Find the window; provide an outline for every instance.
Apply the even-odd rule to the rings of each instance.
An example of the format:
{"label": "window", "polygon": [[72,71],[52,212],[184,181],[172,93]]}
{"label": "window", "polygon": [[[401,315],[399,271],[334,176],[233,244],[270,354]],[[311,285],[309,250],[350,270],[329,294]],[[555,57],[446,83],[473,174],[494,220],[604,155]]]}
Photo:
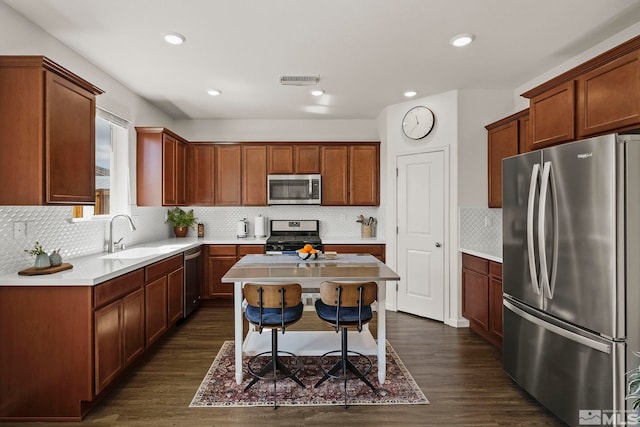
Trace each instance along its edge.
{"label": "window", "polygon": [[98,107],[96,111],[95,136],[95,153],[96,157],[95,168],[95,180],[96,201],[95,206],[76,206],[73,211],[73,219],[100,219],[107,218],[117,213],[129,213],[129,174],[128,151],[128,121],[121,118]]}

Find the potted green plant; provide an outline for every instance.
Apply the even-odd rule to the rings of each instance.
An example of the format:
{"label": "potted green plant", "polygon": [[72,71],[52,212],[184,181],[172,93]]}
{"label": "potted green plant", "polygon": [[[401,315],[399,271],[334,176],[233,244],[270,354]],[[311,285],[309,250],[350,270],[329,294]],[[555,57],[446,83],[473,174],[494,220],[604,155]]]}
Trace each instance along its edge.
{"label": "potted green plant", "polygon": [[34,248],[29,250],[25,249],[25,251],[31,255],[36,255],[35,264],[35,268],[45,268],[50,267],[50,260],[48,255],[40,243],[36,241]]}
{"label": "potted green plant", "polygon": [[168,210],[167,219],[165,222],[171,224],[174,228],[174,233],[176,237],[186,237],[189,227],[192,228],[196,221],[193,210],[185,211],[179,207],[177,207]]}

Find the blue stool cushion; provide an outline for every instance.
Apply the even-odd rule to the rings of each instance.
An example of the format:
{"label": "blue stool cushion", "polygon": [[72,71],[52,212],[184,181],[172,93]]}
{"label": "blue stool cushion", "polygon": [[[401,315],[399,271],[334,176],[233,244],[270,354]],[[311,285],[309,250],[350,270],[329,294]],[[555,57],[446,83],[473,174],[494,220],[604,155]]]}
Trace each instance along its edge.
{"label": "blue stool cushion", "polygon": [[[315,303],[316,312],[319,317],[325,321],[332,323],[335,323],[336,319],[336,306],[324,304],[319,298]],[[358,323],[358,307],[341,307],[338,314],[339,322],[354,323]],[[372,319],[372,310],[370,305],[362,306],[361,317],[363,323]]]}
{"label": "blue stool cushion", "polygon": [[[262,312],[262,326],[277,326],[282,324],[282,310],[279,308],[264,308]],[[300,319],[303,313],[304,305],[301,301],[298,305],[284,309],[284,323],[287,324]],[[260,311],[259,307],[247,305],[245,311],[245,316],[251,323],[260,324]]]}

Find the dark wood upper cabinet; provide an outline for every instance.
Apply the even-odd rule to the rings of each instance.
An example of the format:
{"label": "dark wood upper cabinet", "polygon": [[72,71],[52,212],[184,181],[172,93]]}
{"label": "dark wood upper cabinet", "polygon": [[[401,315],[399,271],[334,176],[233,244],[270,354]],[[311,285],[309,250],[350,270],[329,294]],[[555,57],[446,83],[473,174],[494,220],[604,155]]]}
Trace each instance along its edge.
{"label": "dark wood upper cabinet", "polygon": [[0,205],[95,204],[95,97],[103,91],[43,56],[0,56],[0,134],[4,143],[0,145],[0,180],[3,184],[3,189],[0,193]]}
{"label": "dark wood upper cabinet", "polygon": [[214,182],[215,186],[214,197],[215,205],[220,206],[238,206],[242,204],[242,145],[238,144],[216,144],[215,155]]}
{"label": "dark wood upper cabinet", "polygon": [[294,149],[292,145],[272,144],[268,146],[268,166],[267,170],[268,174],[294,174]]}
{"label": "dark wood upper cabinet", "polygon": [[321,148],[322,200],[322,205],[334,205],[339,206],[348,205],[348,181],[349,177],[348,170],[348,146],[344,145],[323,145]]}
{"label": "dark wood upper cabinet", "polygon": [[268,144],[268,166],[267,168],[268,174],[315,174],[320,173],[320,149],[319,145],[311,143],[299,144],[292,145],[288,144],[276,144]]}
{"label": "dark wood upper cabinet", "polygon": [[526,138],[526,131],[522,131],[522,127],[526,126],[526,121],[528,121],[528,111],[524,110],[506,118],[486,126],[488,133],[488,207],[493,208],[498,208],[502,207],[502,159],[518,154],[520,145],[526,145],[526,141],[522,141],[521,138]]}
{"label": "dark wood upper cabinet", "polygon": [[634,51],[582,75],[577,78],[577,92],[578,96],[577,111],[577,133],[579,137],[589,136],[615,130],[640,123],[640,52]]}
{"label": "dark wood upper cabinet", "polygon": [[136,170],[137,202],[138,206],[174,206],[187,204],[186,175],[187,141],[178,135],[165,128],[141,127],[136,127],[137,135],[137,166]]}
{"label": "dark wood upper cabinet", "polygon": [[359,205],[374,206],[379,205],[379,147],[377,144],[367,145],[349,145],[349,205]]}
{"label": "dark wood upper cabinet", "polygon": [[215,146],[212,144],[189,144],[188,149],[188,165],[187,169],[188,173],[189,204],[200,206],[214,206],[214,176],[215,154]]}
{"label": "dark wood upper cabinet", "polygon": [[242,150],[242,205],[249,206],[267,206],[267,184],[266,180],[267,158],[267,145],[243,145]]}
{"label": "dark wood upper cabinet", "polygon": [[531,145],[534,149],[541,148],[573,140],[575,137],[574,127],[575,129],[575,82],[571,80],[530,99],[530,111],[532,136]]}
{"label": "dark wood upper cabinet", "polygon": [[316,144],[309,143],[309,144],[294,145],[294,173],[303,174],[317,174],[321,172],[320,161],[320,147]]}

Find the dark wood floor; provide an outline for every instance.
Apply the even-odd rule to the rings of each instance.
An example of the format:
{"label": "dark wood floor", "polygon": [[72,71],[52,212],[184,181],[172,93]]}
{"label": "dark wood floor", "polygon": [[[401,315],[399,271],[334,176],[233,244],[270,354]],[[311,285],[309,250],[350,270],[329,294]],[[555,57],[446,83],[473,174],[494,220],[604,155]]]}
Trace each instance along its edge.
{"label": "dark wood floor", "polygon": [[[188,408],[189,403],[223,342],[233,339],[233,312],[231,307],[203,307],[170,334],[122,381],[79,423],[19,423],[21,427],[50,425],[63,426],[274,426],[501,426],[563,425],[560,421],[514,384],[502,371],[500,352],[470,330],[451,328],[440,323],[401,313],[387,312],[387,338],[430,401],[429,405],[354,406],[346,410],[342,407],[281,407],[275,411],[270,408]],[[298,328],[327,328],[316,320],[315,312],[305,312],[305,317]]]}

